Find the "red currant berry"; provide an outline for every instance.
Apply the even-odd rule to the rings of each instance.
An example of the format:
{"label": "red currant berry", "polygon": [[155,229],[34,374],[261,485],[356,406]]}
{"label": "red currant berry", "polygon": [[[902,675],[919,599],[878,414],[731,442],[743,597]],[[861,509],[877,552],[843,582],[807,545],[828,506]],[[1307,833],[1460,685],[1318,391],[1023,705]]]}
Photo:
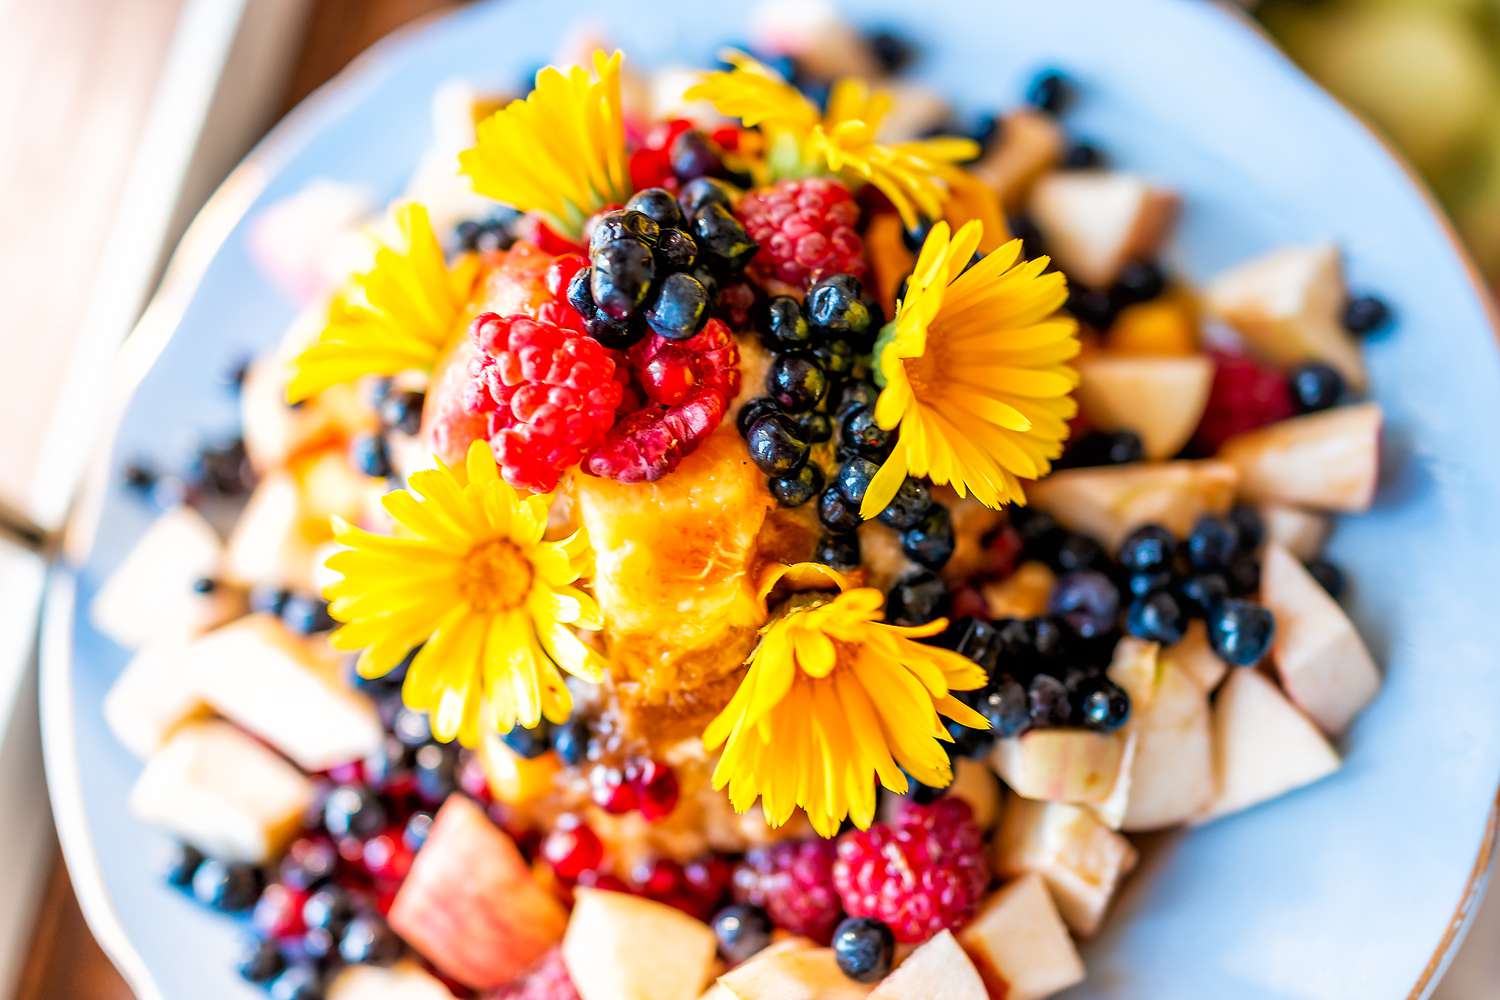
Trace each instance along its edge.
{"label": "red currant berry", "polygon": [[634,777],[635,795],[638,808],[644,818],[651,822],[655,822],[669,815],[676,806],[679,796],[679,785],[674,771],[670,766],[653,760],[644,762]]}
{"label": "red currant berry", "polygon": [[597,870],[603,860],[604,847],[596,833],[575,816],[564,816],[542,842],[540,853],[558,876],[565,880],[578,880],[586,873]]}
{"label": "red currant berry", "polygon": [[569,253],[555,258],[546,271],[544,279],[545,286],[555,299],[562,299],[573,278],[579,271],[588,266],[588,259],[581,254]]}
{"label": "red currant berry", "polygon": [[639,889],[641,893],[653,899],[664,901],[679,893],[685,885],[683,869],[678,863],[666,858],[658,858],[642,861],[632,872],[632,880]]}
{"label": "red currant berry", "polygon": [[272,883],[265,888],[254,908],[252,922],[257,931],[264,937],[275,940],[294,938],[305,932],[306,928],[302,912],[309,893],[278,883]]}
{"label": "red currant berry", "polygon": [[393,828],[372,838],[364,843],[362,853],[362,865],[372,878],[388,882],[398,882],[404,879],[409,872],[414,858],[414,853],[403,839],[399,828]]}
{"label": "red currant berry", "polygon": [[622,815],[631,811],[636,807],[636,791],[619,768],[600,766],[593,769],[589,777],[591,798],[601,808],[613,815]]}

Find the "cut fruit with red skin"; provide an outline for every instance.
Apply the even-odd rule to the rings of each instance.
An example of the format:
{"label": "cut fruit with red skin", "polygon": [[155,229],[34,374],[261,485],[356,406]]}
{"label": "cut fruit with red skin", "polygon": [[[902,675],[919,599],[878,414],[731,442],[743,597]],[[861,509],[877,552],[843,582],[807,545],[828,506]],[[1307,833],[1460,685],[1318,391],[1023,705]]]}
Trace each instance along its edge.
{"label": "cut fruit with red skin", "polygon": [[391,927],[445,975],[476,989],[489,989],[508,983],[537,963],[562,937],[568,917],[558,900],[534,880],[529,866],[510,837],[493,825],[483,810],[465,797],[452,796],[438,813],[427,838],[388,914]]}

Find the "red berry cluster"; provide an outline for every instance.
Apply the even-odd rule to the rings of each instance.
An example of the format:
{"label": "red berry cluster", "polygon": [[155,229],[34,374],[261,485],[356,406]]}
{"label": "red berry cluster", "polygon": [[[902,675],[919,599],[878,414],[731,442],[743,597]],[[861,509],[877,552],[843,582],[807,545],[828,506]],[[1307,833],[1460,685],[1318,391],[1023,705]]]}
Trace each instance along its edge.
{"label": "red berry cluster", "polygon": [[624,767],[596,766],[589,774],[591,796],[596,805],[614,816],[637,811],[651,823],[668,816],[676,807],[679,797],[679,786],[675,771],[668,765],[657,760],[630,760]]}
{"label": "red berry cluster", "polygon": [[1194,438],[1197,447],[1207,453],[1216,452],[1223,443],[1231,437],[1295,415],[1296,409],[1286,374],[1242,354],[1225,351],[1212,351],[1215,370],[1208,401]]}
{"label": "red berry cluster", "polygon": [[559,948],[553,948],[540,961],[519,980],[486,995],[491,1000],[580,1000],[580,996],[569,974]]}
{"label": "red berry cluster", "polygon": [[787,181],[746,194],[738,210],[747,232],[762,248],[750,267],[759,274],[804,289],[830,274],[849,274],[862,278],[866,269],[863,241],[855,228],[861,211],[847,187],[837,181],[822,177]]}
{"label": "red berry cluster", "polygon": [[751,850],[734,871],[733,889],[736,900],[762,907],[776,926],[826,944],[843,914],[834,879],[836,842],[820,839],[798,840]]}
{"label": "red berry cluster", "polygon": [[[639,191],[655,187],[663,187],[675,192],[679,186],[679,181],[672,168],[671,151],[674,142],[679,136],[695,127],[688,119],[674,119],[655,124],[645,135],[640,143],[630,154],[629,169],[634,190]],[[723,125],[707,133],[708,138],[722,150],[732,152],[739,148],[742,132],[737,126]]]}

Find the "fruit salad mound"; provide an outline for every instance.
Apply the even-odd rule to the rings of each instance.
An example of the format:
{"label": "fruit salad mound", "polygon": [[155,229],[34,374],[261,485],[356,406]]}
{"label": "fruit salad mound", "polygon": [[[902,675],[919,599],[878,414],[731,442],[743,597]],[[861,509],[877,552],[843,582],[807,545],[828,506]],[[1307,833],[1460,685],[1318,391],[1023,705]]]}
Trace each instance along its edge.
{"label": "fruit salad mound", "polygon": [[264,211],[252,241],[269,277],[304,306],[278,348],[239,371],[240,437],[208,444],[183,474],[132,463],[125,483],[162,512],[94,602],[97,626],[137,652],[106,701],[107,724],[144,765],[130,802],[175,844],[164,878],[211,908],[250,915],[240,973],[279,1000],[779,1000],[786,997],[1041,999],[1085,980],[1078,944],[1097,932],[1138,857],[1134,835],[1224,818],[1334,773],[1338,739],[1379,688],[1376,665],[1339,602],[1345,578],[1321,553],[1333,516],[1366,510],[1376,490],[1381,411],[1369,401],[1359,341],[1390,313],[1373,295],[1350,296],[1335,246],[1283,247],[1194,285],[1160,265],[1180,201],[1164,182],[1124,171],[1067,130],[1070,77],[1041,71],[1018,107],[970,121],[898,71],[916,55],[900,38],[778,8],[745,51],[725,50],[714,69],[648,71],[598,44],[563,54],[512,99],[450,87],[437,97],[434,140],[403,199],[380,212],[357,192],[324,182]]}

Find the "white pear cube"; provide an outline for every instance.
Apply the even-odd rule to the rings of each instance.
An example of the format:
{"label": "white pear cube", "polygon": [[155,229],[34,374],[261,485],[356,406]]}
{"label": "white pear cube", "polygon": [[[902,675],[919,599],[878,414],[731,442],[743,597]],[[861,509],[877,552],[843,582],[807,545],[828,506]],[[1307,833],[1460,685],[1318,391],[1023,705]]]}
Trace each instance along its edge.
{"label": "white pear cube", "polygon": [[911,1000],[918,997],[928,1000],[989,1000],[989,993],[981,976],[951,931],[944,930],[919,946],[869,994],[871,1000]]}
{"label": "white pear cube", "polygon": [[1282,248],[1245,262],[1217,276],[1205,290],[1206,306],[1213,315],[1235,328],[1256,351],[1274,363],[1287,368],[1306,361],[1323,361],[1336,368],[1355,389],[1363,386],[1366,376],[1358,344],[1342,325],[1342,312],[1347,295],[1338,249],[1333,244]]}
{"label": "white pear cube", "polygon": [[255,613],[196,640],[190,650],[194,683],[200,695],[214,710],[265,740],[307,771],[314,772],[368,756],[378,748],[384,734],[373,702],[351,689],[345,680],[344,657],[328,647],[325,639],[294,637],[276,617]]}
{"label": "white pear cube", "polygon": [[1077,803],[1095,803],[1103,801],[1114,787],[1120,771],[1124,749],[1124,739],[1117,734],[1106,735],[1079,729],[1058,728],[1029,731],[1019,737],[997,740],[990,758],[993,768],[1016,794],[1031,799]]}
{"label": "white pear cube", "polygon": [[1169,459],[1181,450],[1198,426],[1206,405],[1213,377],[1213,363],[1207,356],[1157,357],[1095,354],[1074,363],[1081,380],[1076,393],[1081,409],[1090,424],[1103,430],[1129,430],[1139,434],[1146,459],[1155,461]]}
{"label": "white pear cube", "polygon": [[327,1000],[452,1000],[453,993],[415,961],[403,960],[389,967],[358,965],[346,966],[330,983],[326,994]]}
{"label": "white pear cube", "polygon": [[1375,697],[1380,685],[1380,675],[1370,653],[1352,621],[1295,556],[1281,546],[1273,544],[1267,547],[1263,560],[1261,580],[1261,601],[1276,616],[1271,658],[1286,693],[1309,718],[1330,735],[1341,734],[1357,714]]}
{"label": "white pear cube", "polygon": [[245,586],[274,586],[312,592],[317,570],[320,548],[328,539],[327,522],[316,522],[304,516],[300,489],[292,476],[281,470],[265,476],[256,486],[229,537],[225,561],[225,573],[233,582]]}
{"label": "white pear cube", "polygon": [[1163,656],[1194,679],[1204,692],[1210,694],[1218,687],[1230,668],[1227,663],[1214,652],[1209,641],[1206,627],[1200,619],[1190,622],[1182,640],[1165,651]]}
{"label": "white pear cube", "polygon": [[1205,820],[1240,811],[1312,783],[1337,771],[1340,761],[1337,753],[1320,731],[1262,673],[1248,669],[1234,670],[1220,691],[1214,705],[1213,737],[1218,783],[1217,793],[1199,818]]}
{"label": "white pear cube", "polygon": [[1267,503],[1259,506],[1258,510],[1264,529],[1265,541],[1278,544],[1304,561],[1315,559],[1321,554],[1330,530],[1330,521],[1327,515],[1282,503]]}
{"label": "white pear cube", "polygon": [[1070,277],[1089,287],[1108,288],[1128,261],[1154,256],[1175,219],[1179,200],[1175,194],[1135,175],[1097,170],[1080,170],[1051,173],[1035,183],[1028,200],[1029,211],[1052,257]]}
{"label": "white pear cube", "polygon": [[1127,831],[1155,830],[1180,823],[1200,812],[1215,793],[1209,706],[1206,693],[1188,673],[1167,659],[1162,666],[1159,684],[1148,711],[1132,714],[1130,728],[1139,740],[1131,767],[1129,799],[1121,827]]}
{"label": "white pear cube", "polygon": [[1057,120],[1050,115],[1031,109],[1020,109],[1005,116],[998,138],[971,168],[976,176],[995,190],[1006,207],[1013,208],[1023,203],[1034,182],[1056,166],[1064,151],[1067,140]]}
{"label": "white pear cube", "polygon": [[1128,727],[1118,735],[1123,742],[1120,766],[1114,784],[1102,799],[1089,805],[1099,820],[1111,830],[1121,830],[1129,807],[1134,762],[1140,742],[1138,735]]}
{"label": "white pear cube", "polygon": [[1106,672],[1109,679],[1124,690],[1131,700],[1132,715],[1149,710],[1157,689],[1159,676],[1159,659],[1161,648],[1159,644],[1128,635],[1118,641]]}
{"label": "white pear cube", "polygon": [[200,513],[185,506],[166,511],[150,526],[113,574],[106,580],[91,605],[91,618],[96,627],[121,645],[137,647],[151,641],[187,638],[240,612],[239,596],[223,587],[208,593],[198,593],[193,586],[198,579],[218,577],[222,567],[224,549],[216,532]]}
{"label": "white pear cube", "polygon": [[964,801],[970,806],[974,821],[983,831],[994,827],[999,818],[1001,810],[1001,789],[994,772],[984,761],[960,756],[954,763],[954,778],[946,793]]}
{"label": "white pear cube", "polygon": [[1041,876],[1030,874],[1012,881],[992,895],[969,925],[961,930],[957,937],[989,988],[991,996],[1012,1000],[1040,1000],[1085,980],[1084,965]]}
{"label": "white pear cube", "polygon": [[998,876],[1009,879],[1032,873],[1042,876],[1064,921],[1075,934],[1086,937],[1096,932],[1120,880],[1136,865],[1137,852],[1124,837],[1110,829],[1090,809],[1065,804],[1036,802],[1015,797],[1007,805],[994,846],[993,863]]}
{"label": "white pear cube", "polygon": [[712,930],[705,924],[666,904],[622,893],[580,889],[562,943],[563,960],[582,1000],[696,1000],[710,979],[715,959],[716,939]]}
{"label": "white pear cube", "polygon": [[1179,461],[1063,470],[1027,487],[1030,504],[1053,515],[1066,528],[1096,537],[1113,551],[1133,529],[1152,522],[1163,526],[1180,537],[1186,537],[1201,514],[1227,512],[1234,498],[1237,476],[1234,466],[1218,461]]}
{"label": "white pear cube", "polygon": [[1238,470],[1241,494],[1252,502],[1288,504],[1336,512],[1360,512],[1368,509],[1373,501],[1379,474],[1379,444],[1382,415],[1379,405],[1372,402],[1333,409],[1285,420],[1234,437],[1223,444],[1219,456]]}
{"label": "white pear cube", "polygon": [[245,732],[224,721],[201,721],[183,727],[149,759],[130,796],[131,811],[142,820],[161,827],[210,856],[233,862],[262,863],[275,858],[300,828],[314,797],[313,784],[298,770]]}
{"label": "white pear cube", "polygon": [[874,985],[859,983],[844,975],[838,967],[832,948],[814,946],[803,938],[774,944],[719,977],[716,985],[726,990],[725,1000],[861,1000],[871,994]]}
{"label": "white pear cube", "polygon": [[1045,614],[1051,592],[1056,582],[1055,574],[1044,562],[1026,561],[1016,568],[1015,572],[1001,580],[984,583],[980,589],[990,618],[1031,618]]}
{"label": "white pear cube", "polygon": [[103,705],[103,715],[111,731],[124,746],[139,758],[147,758],[183,725],[209,715],[209,708],[194,686],[186,642],[172,640],[144,646],[132,659],[110,688]]}

